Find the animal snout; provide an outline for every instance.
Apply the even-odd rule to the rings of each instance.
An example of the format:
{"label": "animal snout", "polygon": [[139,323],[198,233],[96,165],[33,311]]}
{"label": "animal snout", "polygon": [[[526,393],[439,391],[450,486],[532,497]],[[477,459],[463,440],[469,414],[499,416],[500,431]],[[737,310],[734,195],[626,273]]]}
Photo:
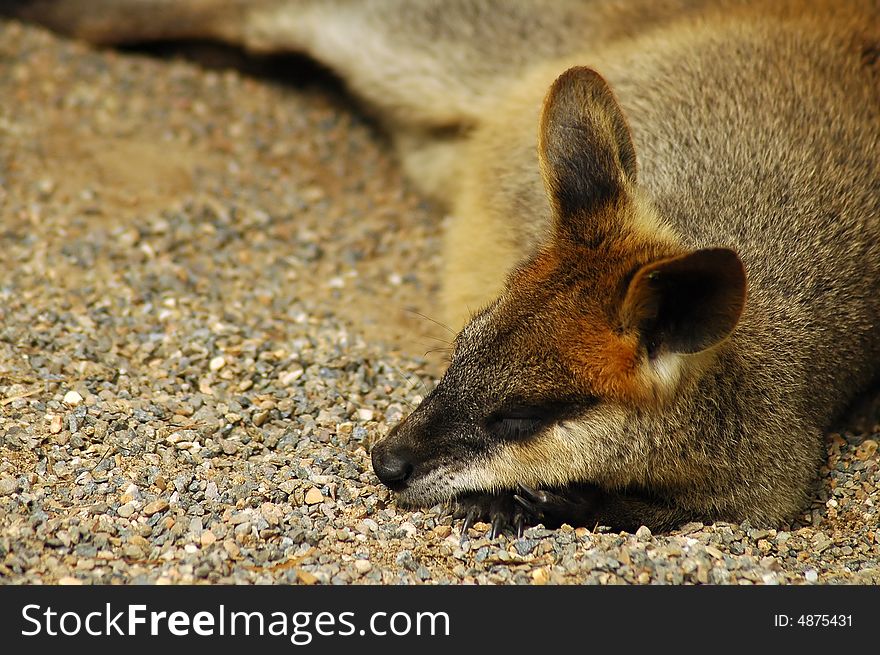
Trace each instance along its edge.
{"label": "animal snout", "polygon": [[382,483],[394,490],[401,490],[411,476],[414,469],[411,456],[407,449],[396,446],[391,439],[386,439],[374,448],[371,457],[374,471]]}

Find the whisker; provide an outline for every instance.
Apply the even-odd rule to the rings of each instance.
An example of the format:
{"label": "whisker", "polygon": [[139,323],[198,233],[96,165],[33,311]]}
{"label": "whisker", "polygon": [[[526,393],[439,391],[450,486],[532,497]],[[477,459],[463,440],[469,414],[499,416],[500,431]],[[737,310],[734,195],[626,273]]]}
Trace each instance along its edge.
{"label": "whisker", "polygon": [[406,308],[405,311],[416,315],[421,317],[435,324],[449,332],[450,334],[455,335],[457,334],[455,330],[448,325],[426,315],[414,309],[410,308]]}
{"label": "whisker", "polygon": [[454,346],[454,342],[452,342],[442,338],[428,334],[423,335],[419,335],[422,337],[432,339],[441,343],[445,344],[450,347],[450,349]]}
{"label": "whisker", "polygon": [[438,347],[427,350],[424,354],[425,357],[432,354],[437,353],[444,353],[446,356],[443,358],[448,361],[451,361],[451,348]]}

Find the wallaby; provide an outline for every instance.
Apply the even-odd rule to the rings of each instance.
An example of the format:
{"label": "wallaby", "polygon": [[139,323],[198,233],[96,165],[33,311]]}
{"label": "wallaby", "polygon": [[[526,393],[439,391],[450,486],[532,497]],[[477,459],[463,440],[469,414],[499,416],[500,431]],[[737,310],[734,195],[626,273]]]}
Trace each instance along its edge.
{"label": "wallaby", "polygon": [[808,503],[823,455],[823,433],[832,418],[876,374],[880,348],[880,8],[878,1],[784,1],[614,0],[505,2],[492,0],[357,1],[251,0],[41,0],[13,5],[14,13],[100,44],[189,37],[221,39],[255,51],[300,51],[334,70],[387,128],[413,181],[448,205],[453,218],[445,242],[444,313],[459,326],[450,364],[436,389],[371,452],[374,471],[405,506],[454,501],[462,515],[492,519],[493,530],[535,522],[668,530],[688,521],[732,520],[771,525],[790,520]]}

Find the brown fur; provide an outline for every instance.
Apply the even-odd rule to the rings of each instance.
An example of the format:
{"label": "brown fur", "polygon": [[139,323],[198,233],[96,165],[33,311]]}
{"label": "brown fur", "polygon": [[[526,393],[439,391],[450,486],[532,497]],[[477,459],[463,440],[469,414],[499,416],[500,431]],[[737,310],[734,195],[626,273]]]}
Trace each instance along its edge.
{"label": "brown fur", "polygon": [[[770,524],[789,519],[807,503],[823,452],[822,433],[835,413],[876,373],[880,350],[880,70],[880,8],[876,2],[625,0],[502,2],[491,0],[349,2],[184,0],[40,0],[19,5],[20,14],[102,43],[161,38],[214,37],[257,50],[302,51],[334,69],[388,128],[410,177],[447,204],[453,217],[446,236],[445,309],[448,320],[462,325],[451,365],[438,387],[373,453],[374,468],[406,504],[427,504],[480,492],[509,498],[521,483],[549,491],[531,506],[537,518],[667,529],[687,520],[744,519]],[[126,18],[135,6],[140,20]]]}

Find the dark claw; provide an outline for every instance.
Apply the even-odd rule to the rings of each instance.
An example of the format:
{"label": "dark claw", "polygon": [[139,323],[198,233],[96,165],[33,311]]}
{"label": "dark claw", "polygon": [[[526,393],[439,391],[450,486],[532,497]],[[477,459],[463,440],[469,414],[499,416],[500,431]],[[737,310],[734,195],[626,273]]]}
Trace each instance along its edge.
{"label": "dark claw", "polygon": [[548,496],[546,492],[537,490],[520,483],[519,482],[518,487],[522,497],[527,499],[536,504],[545,504],[548,500]]}
{"label": "dark claw", "polygon": [[522,483],[518,483],[517,486],[519,491],[523,496],[534,497],[537,491]]}
{"label": "dark claw", "polygon": [[518,503],[530,515],[536,517],[540,517],[542,513],[538,506],[528,500],[517,494],[514,494],[513,497],[514,501]]}
{"label": "dark claw", "polygon": [[461,531],[461,537],[462,543],[467,537],[467,532],[475,520],[477,511],[475,507],[470,507],[468,510],[463,523]]}
{"label": "dark claw", "polygon": [[524,527],[525,518],[522,513],[518,512],[514,520],[517,538],[522,538],[524,533],[525,525]]}
{"label": "dark claw", "polygon": [[504,506],[497,509],[492,516],[492,529],[489,538],[494,539],[510,524],[512,515],[514,511],[508,501]]}

